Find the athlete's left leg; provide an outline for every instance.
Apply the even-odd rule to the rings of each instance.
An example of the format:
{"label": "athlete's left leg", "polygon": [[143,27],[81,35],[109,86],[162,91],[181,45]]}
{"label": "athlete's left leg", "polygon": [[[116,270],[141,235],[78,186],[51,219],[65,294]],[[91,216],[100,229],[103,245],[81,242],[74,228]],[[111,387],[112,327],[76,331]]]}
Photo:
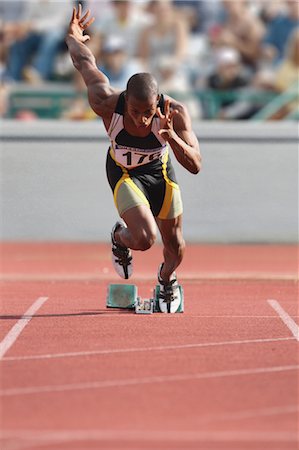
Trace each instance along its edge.
{"label": "athlete's left leg", "polygon": [[184,255],[185,247],[185,242],[183,237],[182,228],[182,214],[177,217],[172,219],[161,219],[155,218],[160,232],[164,247],[163,250],[164,262],[160,274],[161,278],[166,282],[170,281],[171,276],[175,270],[181,263]]}

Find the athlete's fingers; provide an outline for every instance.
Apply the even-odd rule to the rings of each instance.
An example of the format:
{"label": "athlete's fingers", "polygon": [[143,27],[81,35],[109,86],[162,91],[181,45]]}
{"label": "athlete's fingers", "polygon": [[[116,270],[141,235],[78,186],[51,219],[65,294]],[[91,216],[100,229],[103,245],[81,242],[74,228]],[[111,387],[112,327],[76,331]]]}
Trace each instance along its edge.
{"label": "athlete's fingers", "polygon": [[85,30],[87,28],[94,22],[95,18],[93,17],[85,24],[80,26]]}
{"label": "athlete's fingers", "polygon": [[81,19],[80,18],[82,11],[82,6],[80,2],[78,6],[77,19]]}
{"label": "athlete's fingers", "polygon": [[90,14],[90,10],[88,9],[86,13],[84,15],[79,21],[79,24],[82,25],[84,21],[88,18]]}
{"label": "athlete's fingers", "polygon": [[170,101],[168,98],[165,102],[165,116],[168,117],[170,113]]}
{"label": "athlete's fingers", "polygon": [[80,26],[82,30],[88,29],[87,28],[94,22],[95,18],[93,16],[89,21],[84,24],[80,23]]}
{"label": "athlete's fingers", "polygon": [[162,114],[161,109],[162,108],[158,107],[156,113],[157,111],[157,114],[160,119],[164,119],[166,116]]}
{"label": "athlete's fingers", "polygon": [[76,7],[73,7],[73,9],[71,21],[72,23],[75,19],[76,17]]}

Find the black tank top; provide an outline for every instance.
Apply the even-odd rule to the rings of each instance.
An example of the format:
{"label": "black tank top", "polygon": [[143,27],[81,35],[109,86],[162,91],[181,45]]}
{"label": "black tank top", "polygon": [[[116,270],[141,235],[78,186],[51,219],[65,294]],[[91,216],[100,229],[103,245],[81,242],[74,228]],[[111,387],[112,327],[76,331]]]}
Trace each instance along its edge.
{"label": "black tank top", "polygon": [[[160,129],[160,119],[156,114],[153,118],[150,132],[146,137],[133,136],[128,133],[124,127],[125,92],[122,92],[119,97],[115,110],[112,117],[108,132],[111,143],[111,149],[113,158],[115,161],[128,169],[136,168],[162,159],[168,152],[167,142],[157,133]],[[164,96],[160,95],[159,106],[163,115],[164,112]]]}

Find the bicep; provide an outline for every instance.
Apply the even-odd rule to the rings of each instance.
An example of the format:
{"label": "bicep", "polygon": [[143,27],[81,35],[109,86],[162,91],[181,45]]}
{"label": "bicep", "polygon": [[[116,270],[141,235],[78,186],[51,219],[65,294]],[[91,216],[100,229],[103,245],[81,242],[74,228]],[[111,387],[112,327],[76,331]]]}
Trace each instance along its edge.
{"label": "bicep", "polygon": [[107,99],[114,93],[114,89],[110,86],[109,79],[101,72],[96,68],[81,71],[81,74],[87,87],[88,93],[88,97],[89,103],[92,109],[100,116],[102,116],[104,112],[104,105]]}
{"label": "bicep", "polygon": [[199,150],[199,143],[195,133],[192,128],[191,119],[188,112],[185,107],[181,107],[177,109],[179,110],[179,114],[174,116],[174,129],[178,136],[187,144]]}
{"label": "bicep", "polygon": [[114,90],[108,85],[101,83],[93,83],[95,84],[88,85],[88,97],[89,103],[94,112],[100,116],[103,117],[105,114],[107,100],[114,92]]}

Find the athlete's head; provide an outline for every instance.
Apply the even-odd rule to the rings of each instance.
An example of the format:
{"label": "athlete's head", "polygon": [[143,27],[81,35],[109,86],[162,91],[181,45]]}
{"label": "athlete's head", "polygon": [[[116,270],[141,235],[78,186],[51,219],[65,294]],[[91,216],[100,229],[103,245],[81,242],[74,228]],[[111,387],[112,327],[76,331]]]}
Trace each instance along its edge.
{"label": "athlete's head", "polygon": [[159,93],[158,84],[155,78],[149,73],[139,73],[132,76],[128,81],[126,91],[126,98],[127,112],[137,127],[145,127],[149,126],[157,110],[159,98]]}

